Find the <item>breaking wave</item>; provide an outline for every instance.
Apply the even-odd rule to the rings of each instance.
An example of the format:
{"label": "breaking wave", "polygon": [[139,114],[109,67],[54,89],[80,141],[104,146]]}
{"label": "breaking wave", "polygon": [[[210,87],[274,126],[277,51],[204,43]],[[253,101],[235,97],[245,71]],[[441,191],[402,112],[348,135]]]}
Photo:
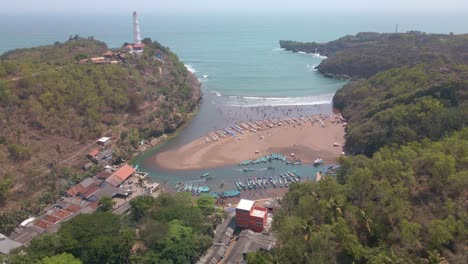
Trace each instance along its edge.
{"label": "breaking wave", "polygon": [[246,96],[229,96],[227,102],[224,103],[229,106],[244,107],[272,106],[297,106],[314,105],[329,104],[332,102],[333,94],[326,94],[322,95],[315,96],[295,97],[268,97]]}
{"label": "breaking wave", "polygon": [[273,48],[273,51],[285,51],[285,49],[283,48],[276,47],[278,48]]}
{"label": "breaking wave", "polygon": [[318,66],[316,65],[306,65],[307,69],[310,71],[317,71],[316,67]]}
{"label": "breaking wave", "polygon": [[185,66],[189,72],[190,71],[192,73],[198,72],[197,71],[195,68],[194,69],[192,65],[186,64],[185,65]]}

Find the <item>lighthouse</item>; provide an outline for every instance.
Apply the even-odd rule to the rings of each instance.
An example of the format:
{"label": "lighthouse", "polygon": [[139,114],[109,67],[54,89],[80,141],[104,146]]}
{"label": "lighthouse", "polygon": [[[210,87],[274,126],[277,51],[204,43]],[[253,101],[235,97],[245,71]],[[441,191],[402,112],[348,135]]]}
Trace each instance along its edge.
{"label": "lighthouse", "polygon": [[141,38],[139,25],[138,16],[136,11],[133,12],[133,16],[134,34],[134,44],[138,44],[137,45],[141,44]]}

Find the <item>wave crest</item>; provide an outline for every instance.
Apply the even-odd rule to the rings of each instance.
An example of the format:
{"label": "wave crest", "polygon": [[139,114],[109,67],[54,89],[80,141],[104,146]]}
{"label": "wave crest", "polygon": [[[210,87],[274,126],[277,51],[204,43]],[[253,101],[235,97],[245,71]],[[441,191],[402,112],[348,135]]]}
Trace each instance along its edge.
{"label": "wave crest", "polygon": [[194,73],[198,71],[194,68],[193,67],[193,66],[189,64],[185,64],[185,66],[189,72],[190,71],[192,73]]}
{"label": "wave crest", "polygon": [[225,104],[229,106],[242,107],[248,107],[271,106],[296,106],[315,105],[330,104],[332,101],[333,94],[325,94],[323,95],[314,96],[296,97],[269,97],[247,96],[229,96],[228,100]]}

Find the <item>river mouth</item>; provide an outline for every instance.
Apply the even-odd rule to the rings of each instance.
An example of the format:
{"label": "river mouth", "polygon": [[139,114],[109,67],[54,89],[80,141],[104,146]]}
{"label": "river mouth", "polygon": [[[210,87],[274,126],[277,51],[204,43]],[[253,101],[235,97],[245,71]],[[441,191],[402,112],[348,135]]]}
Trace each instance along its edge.
{"label": "river mouth", "polygon": [[[295,118],[303,116],[326,115],[333,115],[333,109],[331,104],[272,106],[260,106],[244,107],[219,104],[215,102],[217,96],[204,88],[204,96],[197,114],[185,125],[178,131],[176,136],[169,139],[158,146],[139,155],[132,165],[138,165],[139,170],[147,172],[153,181],[163,183],[172,191],[178,183],[208,186],[213,191],[218,192],[235,189],[238,181],[244,182],[259,177],[267,179],[279,179],[280,174],[295,171],[301,175],[301,181],[314,180],[316,173],[320,171],[325,172],[328,165],[315,166],[311,164],[292,165],[279,161],[274,161],[246,166],[235,164],[213,168],[203,168],[203,163],[201,169],[181,170],[166,169],[154,162],[154,156],[158,153],[178,148],[200,138],[204,138],[210,131],[234,125],[237,122],[255,121],[259,120],[281,118]],[[202,177],[205,173],[209,173],[212,179],[206,180]],[[244,171],[244,167],[248,167],[249,171]],[[266,155],[272,153],[261,153]]]}

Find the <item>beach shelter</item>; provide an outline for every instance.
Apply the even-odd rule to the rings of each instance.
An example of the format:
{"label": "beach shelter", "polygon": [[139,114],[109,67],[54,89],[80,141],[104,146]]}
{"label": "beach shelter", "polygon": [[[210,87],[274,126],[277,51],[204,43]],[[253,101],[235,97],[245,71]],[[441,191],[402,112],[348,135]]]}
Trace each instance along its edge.
{"label": "beach shelter", "polygon": [[294,156],[296,154],[292,153],[291,152],[291,156]]}
{"label": "beach shelter", "polygon": [[259,154],[259,150],[257,150],[256,149],[255,154]]}

